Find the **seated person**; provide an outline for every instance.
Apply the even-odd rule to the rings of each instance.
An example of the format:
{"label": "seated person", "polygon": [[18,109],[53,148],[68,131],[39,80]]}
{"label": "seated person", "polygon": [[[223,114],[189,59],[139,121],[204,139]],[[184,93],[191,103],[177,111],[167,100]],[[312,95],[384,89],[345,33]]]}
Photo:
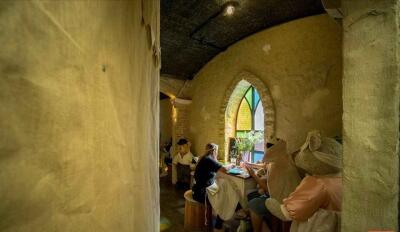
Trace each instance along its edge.
{"label": "seated person", "polygon": [[176,180],[173,180],[173,183],[177,185],[175,186],[178,188],[189,188],[190,184],[190,175],[191,169],[194,169],[196,163],[195,158],[191,152],[190,151],[190,143],[185,139],[183,138],[178,141],[177,146],[178,144],[178,154],[174,157],[172,162],[173,164],[173,169],[175,169],[176,175]]}
{"label": "seated person", "polygon": [[262,230],[263,217],[270,216],[270,214],[265,205],[265,201],[269,198],[267,180],[267,164],[265,162],[262,166],[257,164],[257,167],[263,167],[262,172],[263,170],[263,175],[257,175],[253,169],[254,165],[249,164],[245,164],[245,166],[248,171],[249,175],[253,177],[257,184],[259,188],[257,192],[251,193],[248,196],[249,203],[248,204],[248,208],[250,212],[251,219],[253,231],[257,232],[262,231],[269,231],[267,230]]}
{"label": "seated person", "polygon": [[290,161],[286,149],[286,143],[282,140],[278,140],[273,146],[267,147],[263,162],[263,167],[264,175],[257,176],[251,168],[255,166],[247,164],[249,173],[257,182],[261,191],[257,197],[249,200],[248,208],[249,206],[252,224],[255,232],[262,231],[280,231],[279,226],[279,219],[272,215],[265,205],[265,201],[271,197],[278,200],[279,203],[290,194],[297,186],[300,181],[300,177],[296,168]]}
{"label": "seated person", "polygon": [[[216,174],[217,172],[226,173],[230,167],[224,167],[219,163],[217,161],[218,147],[215,143],[210,143],[206,145],[206,150],[205,155],[201,156],[196,167],[194,177],[196,184],[192,187],[193,195],[193,199],[201,203],[205,203],[206,197],[206,188],[214,183]],[[222,230],[223,220],[218,216],[214,227],[217,230]]]}
{"label": "seated person", "polygon": [[257,191],[249,193],[247,196],[248,200],[249,201],[253,199],[261,196],[268,195],[267,177],[268,167],[268,163],[263,163],[265,162],[259,163],[249,163],[245,162],[244,164],[244,168],[246,168],[250,176],[252,176],[255,181],[256,181],[257,185]]}

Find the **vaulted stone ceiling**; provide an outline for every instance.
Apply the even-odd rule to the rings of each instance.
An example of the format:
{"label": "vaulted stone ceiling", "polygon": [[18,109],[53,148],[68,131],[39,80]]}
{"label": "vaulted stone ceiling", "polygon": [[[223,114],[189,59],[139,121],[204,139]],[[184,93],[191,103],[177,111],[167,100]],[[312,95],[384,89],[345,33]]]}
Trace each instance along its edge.
{"label": "vaulted stone ceiling", "polygon": [[[225,50],[229,46],[245,37],[272,26],[307,16],[323,13],[324,11],[320,0],[236,0],[232,1],[224,0],[161,0],[161,33],[162,65],[161,74],[180,79],[193,79],[194,75],[209,61],[219,53]],[[223,14],[228,1],[236,5],[234,14],[229,16]]]}

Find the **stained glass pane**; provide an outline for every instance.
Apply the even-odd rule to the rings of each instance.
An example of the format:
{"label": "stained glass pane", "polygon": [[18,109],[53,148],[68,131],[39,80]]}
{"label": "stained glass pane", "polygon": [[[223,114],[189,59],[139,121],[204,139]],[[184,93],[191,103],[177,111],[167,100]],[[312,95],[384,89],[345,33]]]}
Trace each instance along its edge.
{"label": "stained glass pane", "polygon": [[256,163],[263,160],[264,154],[263,152],[254,152],[253,157],[253,162]]}
{"label": "stained glass pane", "polygon": [[247,132],[241,131],[237,131],[236,133],[236,137],[239,138],[244,138],[245,137],[245,133]]}
{"label": "stained glass pane", "polygon": [[236,130],[251,130],[252,128],[252,114],[249,106],[246,100],[244,99],[243,99],[240,105],[237,117],[237,121]]}
{"label": "stained glass pane", "polygon": [[257,151],[264,152],[264,143],[262,140],[260,143],[256,143],[254,147],[254,150]]}
{"label": "stained glass pane", "polygon": [[251,110],[253,109],[253,105],[251,104],[253,104],[252,99],[253,101],[253,94],[252,96],[253,89],[251,86],[248,91],[246,93],[245,97],[251,106],[250,105]]}
{"label": "stained glass pane", "polygon": [[254,101],[253,105],[256,106],[257,106],[258,103],[260,99],[260,97],[256,89],[254,87]]}
{"label": "stained glass pane", "polygon": [[254,129],[257,130],[264,131],[264,112],[263,107],[261,102],[261,100],[257,106],[255,113],[254,120]]}

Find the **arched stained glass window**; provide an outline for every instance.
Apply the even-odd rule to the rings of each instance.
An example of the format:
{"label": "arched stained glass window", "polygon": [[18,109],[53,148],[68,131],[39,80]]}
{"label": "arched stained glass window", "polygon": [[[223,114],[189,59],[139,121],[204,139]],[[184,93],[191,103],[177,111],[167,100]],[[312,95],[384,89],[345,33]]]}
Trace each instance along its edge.
{"label": "arched stained glass window", "polygon": [[246,100],[242,100],[242,102],[241,102],[237,116],[237,127],[236,125],[237,130],[244,131],[250,131],[252,128],[252,111],[250,106]]}
{"label": "arched stained glass window", "polygon": [[[236,137],[243,137],[246,132],[255,131],[264,133],[264,110],[260,98],[259,94],[256,89],[252,86],[250,86],[244,95],[240,103],[237,115],[236,122]],[[264,155],[264,143],[263,141],[253,147],[254,149],[251,153],[251,157],[248,157],[246,161],[251,162],[256,162],[262,160]]]}
{"label": "arched stained glass window", "polygon": [[254,115],[254,130],[259,131],[264,131],[264,110],[262,105],[260,101],[257,107],[256,108]]}

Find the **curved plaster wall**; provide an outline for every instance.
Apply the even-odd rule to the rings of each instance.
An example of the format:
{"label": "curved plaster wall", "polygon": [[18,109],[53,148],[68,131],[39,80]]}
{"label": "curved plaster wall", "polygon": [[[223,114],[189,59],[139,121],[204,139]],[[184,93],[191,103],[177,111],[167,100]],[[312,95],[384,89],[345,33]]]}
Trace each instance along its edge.
{"label": "curved plaster wall", "polygon": [[342,68],[341,59],[341,28],[328,16],[324,14],[300,19],[265,30],[249,37],[235,44],[205,65],[192,81],[192,103],[190,119],[190,132],[189,136],[193,141],[195,153],[203,152],[204,144],[211,141],[220,141],[223,136],[219,127],[222,116],[225,112],[227,93],[235,78],[243,72],[248,72],[259,78],[265,85],[269,89],[275,109],[274,136],[286,140],[288,145],[288,151],[293,152],[303,143],[307,132],[312,129],[320,129],[325,135],[332,136],[341,135],[342,97],[341,72]]}

